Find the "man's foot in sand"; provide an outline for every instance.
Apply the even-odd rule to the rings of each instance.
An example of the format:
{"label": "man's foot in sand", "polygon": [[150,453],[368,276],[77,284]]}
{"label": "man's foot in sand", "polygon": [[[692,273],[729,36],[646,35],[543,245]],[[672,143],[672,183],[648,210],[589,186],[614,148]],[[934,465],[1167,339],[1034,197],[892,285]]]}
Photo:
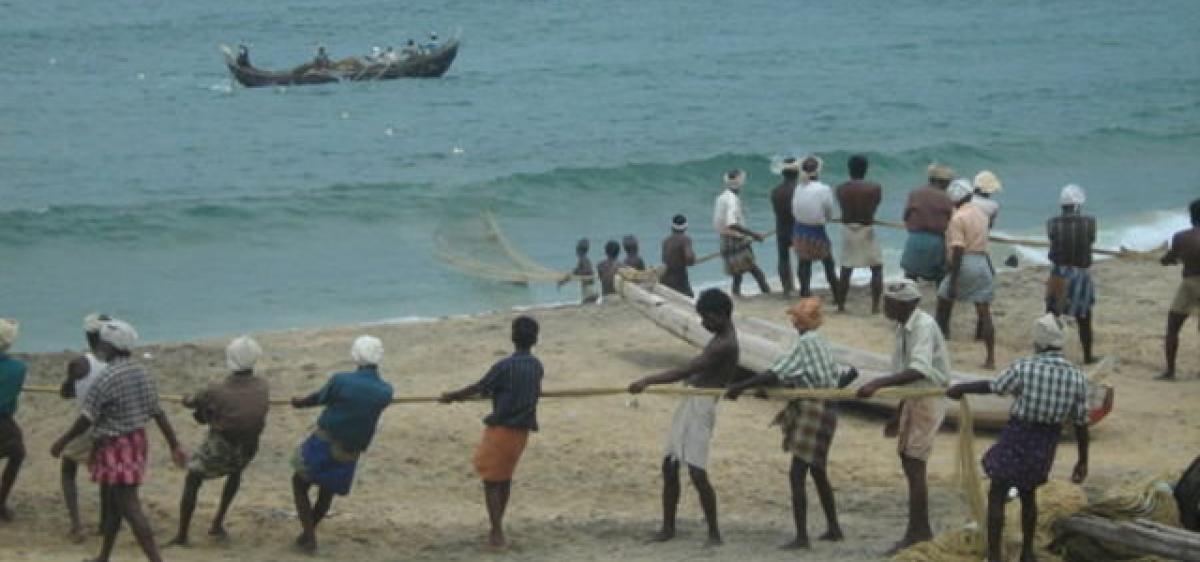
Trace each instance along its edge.
{"label": "man's foot in sand", "polygon": [[186,548],[191,546],[187,537],[177,535],[163,546],[167,548],[174,547],[182,547]]}
{"label": "man's foot in sand", "polygon": [[985,361],[981,366],[982,369],[989,370],[995,370],[995,362],[993,361]]}
{"label": "man's foot in sand", "polygon": [[1084,357],[1084,364],[1089,365],[1097,364],[1105,358],[1102,356],[1093,356],[1089,357]]}
{"label": "man's foot in sand", "polygon": [[1167,371],[1169,372],[1164,372],[1154,377],[1154,380],[1172,382],[1176,380],[1175,372],[1171,372]]}
{"label": "man's foot in sand", "polygon": [[489,534],[487,546],[490,550],[503,550],[508,548],[509,544],[503,532],[494,531]]}
{"label": "man's foot in sand", "polygon": [[68,540],[75,544],[80,544],[84,542],[88,539],[88,534],[83,530],[82,526],[74,526],[68,532]]}
{"label": "man's foot in sand", "polygon": [[667,529],[663,528],[651,535],[644,543],[656,543],[667,542],[675,538],[675,529]]}
{"label": "man's foot in sand", "polygon": [[14,517],[12,512],[6,507],[0,507],[0,522],[11,522]]}
{"label": "man's foot in sand", "polygon": [[214,540],[218,542],[224,542],[228,541],[229,537],[227,532],[223,526],[214,526],[208,531],[208,535]]}
{"label": "man's foot in sand", "polygon": [[295,541],[295,547],[302,552],[309,554],[315,554],[317,550],[317,542],[315,536],[303,533],[297,537]]}
{"label": "man's foot in sand", "polygon": [[895,544],[884,553],[884,556],[891,557],[903,550],[913,545],[933,539],[931,535],[923,538],[905,537]]}
{"label": "man's foot in sand", "polygon": [[723,542],[722,538],[718,535],[714,535],[710,534],[704,544],[704,548],[712,548],[722,546]]}
{"label": "man's foot in sand", "polygon": [[780,546],[779,549],[784,550],[795,550],[808,549],[811,547],[809,539],[806,537],[797,537],[791,541]]}
{"label": "man's foot in sand", "polygon": [[840,528],[836,528],[828,530],[817,539],[823,541],[835,542],[839,542],[844,540],[844,536]]}

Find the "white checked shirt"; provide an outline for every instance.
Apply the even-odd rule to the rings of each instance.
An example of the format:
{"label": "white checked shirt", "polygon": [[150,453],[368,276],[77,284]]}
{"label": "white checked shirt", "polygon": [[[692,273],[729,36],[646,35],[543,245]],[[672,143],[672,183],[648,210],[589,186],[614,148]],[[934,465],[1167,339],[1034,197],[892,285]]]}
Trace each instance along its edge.
{"label": "white checked shirt", "polygon": [[830,347],[826,341],[814,330],[810,330],[797,338],[794,345],[787,354],[779,358],[770,369],[786,387],[816,389],[837,387],[839,372]]}
{"label": "white checked shirt", "polygon": [[1016,396],[1010,414],[1015,418],[1031,423],[1059,425],[1070,419],[1075,425],[1086,425],[1088,419],[1087,396],[1087,380],[1080,370],[1064,358],[1060,351],[1048,351],[1017,360],[999,377],[991,382],[992,391],[999,394]]}

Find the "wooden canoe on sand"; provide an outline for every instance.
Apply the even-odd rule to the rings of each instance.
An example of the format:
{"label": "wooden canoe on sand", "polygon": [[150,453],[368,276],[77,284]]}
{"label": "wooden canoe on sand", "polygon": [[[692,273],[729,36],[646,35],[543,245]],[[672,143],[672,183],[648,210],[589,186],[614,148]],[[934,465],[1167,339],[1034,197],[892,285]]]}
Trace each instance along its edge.
{"label": "wooden canoe on sand", "polygon": [[[691,299],[659,284],[638,284],[617,275],[618,293],[638,311],[664,330],[697,347],[703,347],[711,336],[702,326]],[[795,332],[790,328],[757,318],[738,316],[734,319],[737,326],[740,348],[740,363],[742,367],[755,372],[765,371],[790,348]],[[891,374],[891,357],[831,343],[838,363],[845,366],[854,366],[859,372],[859,377],[852,387]],[[977,395],[970,398],[976,427],[999,429],[1008,421],[1011,398],[990,395]],[[1100,384],[1091,384],[1089,394],[1090,424],[1096,424],[1112,410],[1113,390],[1111,386]],[[882,398],[865,401],[870,405],[894,411],[898,408],[899,400]],[[954,383],[985,379],[981,376],[956,371],[952,377]],[[958,408],[947,408],[947,418],[957,424]],[[1103,362],[1092,371],[1098,372],[1109,368],[1112,364]]]}

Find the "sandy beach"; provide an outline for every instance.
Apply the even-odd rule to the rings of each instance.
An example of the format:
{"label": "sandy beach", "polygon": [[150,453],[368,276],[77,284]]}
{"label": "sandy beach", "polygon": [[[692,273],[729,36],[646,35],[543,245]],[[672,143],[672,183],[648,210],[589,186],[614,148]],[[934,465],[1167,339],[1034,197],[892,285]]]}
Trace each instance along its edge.
{"label": "sandy beach", "polygon": [[[882,438],[880,414],[844,407],[829,466],[847,542],[815,544],[809,553],[776,550],[792,533],[786,474],[789,458],[780,450],[778,429],[767,426],[779,405],[750,399],[721,404],[710,472],[719,500],[725,547],[703,549],[703,522],[693,491],[685,487],[680,513],[680,537],[665,545],[642,544],[658,523],[661,445],[675,402],[663,396],[622,397],[542,401],[539,414],[542,430],[533,437],[517,473],[506,523],[514,546],[508,553],[485,553],[481,546],[486,527],[482,495],[470,462],[487,404],[393,406],[384,415],[375,442],[364,458],[351,496],[336,500],[330,518],[319,528],[320,559],[451,560],[486,558],[533,560],[691,560],[875,560],[900,535],[905,519],[905,488],[893,441]],[[1154,261],[1111,261],[1095,265],[1099,299],[1096,310],[1097,354],[1120,358],[1107,380],[1116,388],[1116,410],[1093,431],[1091,474],[1084,487],[1089,493],[1187,466],[1200,439],[1200,420],[1189,414],[1200,399],[1200,339],[1192,319],[1184,330],[1176,384],[1152,381],[1161,368],[1165,313],[1178,281],[1178,268],[1163,269]],[[399,396],[435,394],[477,380],[492,362],[509,353],[508,324],[515,312],[410,324],[254,334],[267,352],[258,371],[269,380],[275,399],[317,390],[330,373],[351,368],[347,349],[353,337],[365,332],[382,338],[388,350],[380,370]],[[271,412],[259,456],[250,467],[227,524],[232,539],[220,545],[205,536],[220,490],[217,481],[205,485],[192,529],[193,547],[165,551],[168,561],[307,559],[289,547],[298,530],[291,501],[289,456],[319,412],[278,407]],[[533,312],[542,325],[542,342],[535,350],[546,366],[545,388],[613,386],[686,360],[696,351],[653,325],[624,303]],[[18,415],[30,454],[10,503],[17,519],[0,527],[0,560],[71,560],[94,554],[96,540],[78,545],[66,541],[67,518],[60,497],[58,463],[47,451],[74,416],[72,404],[50,394],[25,394]],[[1042,308],[1044,268],[1029,268],[1000,275],[995,308],[999,365],[1030,352],[1029,325]],[[141,347],[164,395],[187,393],[224,374],[223,339]],[[141,494],[160,542],[173,535],[184,473],[169,467],[167,448],[157,432],[151,431],[152,469]],[[869,314],[869,296],[861,286],[852,292],[849,313],[838,315],[828,306],[824,335],[839,343],[879,352],[891,351],[891,328],[884,318]],[[947,428],[940,437],[929,467],[935,531],[955,530],[965,519],[953,482],[954,434]],[[953,358],[956,369],[979,372],[983,348],[969,339],[974,310],[962,304],[955,309]],[[59,384],[70,352],[18,356],[29,361],[29,384]],[[782,323],[783,300],[775,294],[736,301],[736,311]],[[204,429],[175,404],[165,406],[188,448],[200,443]],[[1066,480],[1076,455],[1073,442],[1061,445],[1052,478]],[[96,488],[84,483],[80,491],[85,522],[96,522]],[[126,528],[115,553],[122,560],[142,559]],[[810,535],[824,531],[816,498],[810,491]],[[1081,359],[1074,331],[1068,336],[1068,358]],[[994,437],[980,433],[980,454]],[[928,286],[923,308],[934,307]]]}

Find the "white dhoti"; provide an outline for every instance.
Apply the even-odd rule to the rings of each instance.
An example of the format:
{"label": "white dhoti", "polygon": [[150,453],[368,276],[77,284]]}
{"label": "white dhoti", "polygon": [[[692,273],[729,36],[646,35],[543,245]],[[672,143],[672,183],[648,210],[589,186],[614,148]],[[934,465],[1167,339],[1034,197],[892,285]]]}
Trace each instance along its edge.
{"label": "white dhoti", "polygon": [[688,396],[682,398],[674,414],[665,449],[665,455],[673,460],[693,466],[700,469],[706,469],[711,438],[714,430],[716,410],[718,398],[706,396]]}
{"label": "white dhoti", "polygon": [[844,224],[842,231],[842,240],[840,260],[842,267],[854,268],[882,266],[882,252],[873,226],[858,224]]}

